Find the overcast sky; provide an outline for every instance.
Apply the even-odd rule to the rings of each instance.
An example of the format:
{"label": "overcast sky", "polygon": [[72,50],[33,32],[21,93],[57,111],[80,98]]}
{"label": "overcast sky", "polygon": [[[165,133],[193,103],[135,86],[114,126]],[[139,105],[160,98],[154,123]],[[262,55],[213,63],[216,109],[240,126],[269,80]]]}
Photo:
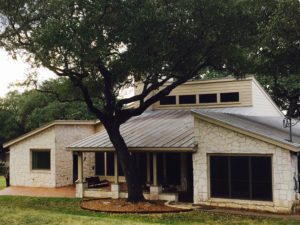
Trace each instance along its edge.
{"label": "overcast sky", "polygon": [[[8,91],[13,89],[9,89],[9,85],[17,81],[21,81],[25,79],[30,67],[31,66],[26,63],[19,60],[17,61],[12,59],[3,49],[0,49],[0,97],[3,97]],[[47,79],[51,77],[55,77],[52,73],[45,69],[39,69],[38,73],[39,75],[39,79],[42,80]]]}

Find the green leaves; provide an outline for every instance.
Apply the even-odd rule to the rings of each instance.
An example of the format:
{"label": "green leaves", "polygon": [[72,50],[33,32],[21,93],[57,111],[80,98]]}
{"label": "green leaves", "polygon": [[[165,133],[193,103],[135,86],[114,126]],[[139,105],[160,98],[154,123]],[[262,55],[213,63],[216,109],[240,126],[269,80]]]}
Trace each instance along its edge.
{"label": "green leaves", "polygon": [[[89,113],[85,104],[81,101],[69,101],[77,96],[76,92],[67,79],[57,79],[55,80],[46,81],[41,87],[41,91],[31,90],[24,93],[13,92],[9,93],[6,97],[0,100],[0,143],[2,143],[41,126],[46,123],[52,122],[54,120],[62,120],[69,119],[84,120],[95,119],[95,116]],[[56,96],[49,90],[53,91],[60,96],[61,100],[66,100],[69,102],[61,102],[57,100]],[[45,91],[47,92],[40,92]]]}

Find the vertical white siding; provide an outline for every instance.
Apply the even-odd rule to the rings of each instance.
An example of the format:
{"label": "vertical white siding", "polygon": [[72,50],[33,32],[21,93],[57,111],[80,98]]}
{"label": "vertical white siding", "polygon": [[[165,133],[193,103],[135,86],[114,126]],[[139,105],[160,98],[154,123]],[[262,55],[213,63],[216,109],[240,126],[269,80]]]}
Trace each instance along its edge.
{"label": "vertical white siding", "polygon": [[252,87],[253,108],[253,109],[257,115],[264,116],[269,116],[280,117],[283,115],[282,114],[274,102],[273,102],[271,98],[260,85],[255,79],[254,80],[253,78]]}

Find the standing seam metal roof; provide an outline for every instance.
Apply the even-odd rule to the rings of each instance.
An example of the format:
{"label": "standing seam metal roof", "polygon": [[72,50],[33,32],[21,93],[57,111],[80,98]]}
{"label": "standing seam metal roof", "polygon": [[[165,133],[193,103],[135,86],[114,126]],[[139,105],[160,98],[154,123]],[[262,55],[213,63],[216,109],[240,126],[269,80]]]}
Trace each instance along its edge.
{"label": "standing seam metal roof", "polygon": [[299,124],[293,128],[293,142],[289,142],[289,129],[283,127],[282,123],[283,117],[271,117],[253,116],[237,115],[225,113],[221,113],[208,111],[199,109],[200,110],[191,110],[198,115],[202,115],[211,119],[222,122],[224,123],[262,136],[297,148],[300,148],[300,124]]}
{"label": "standing seam metal roof", "polygon": [[[153,111],[146,112],[139,116],[131,119],[121,126],[120,130],[123,137],[129,148],[168,148],[177,149],[175,148],[193,149],[195,146],[193,126],[193,117],[191,114],[190,110],[159,110]],[[101,148],[114,148],[105,129],[91,136],[77,142],[67,147],[69,149],[74,150],[78,149]]]}

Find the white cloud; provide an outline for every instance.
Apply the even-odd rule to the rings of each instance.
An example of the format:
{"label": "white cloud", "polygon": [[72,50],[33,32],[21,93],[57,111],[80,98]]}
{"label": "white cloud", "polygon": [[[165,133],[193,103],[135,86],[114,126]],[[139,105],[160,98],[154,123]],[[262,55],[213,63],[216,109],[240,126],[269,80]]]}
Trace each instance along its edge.
{"label": "white cloud", "polygon": [[[0,97],[4,97],[6,93],[12,89],[9,89],[9,85],[18,81],[22,81],[26,78],[26,74],[28,73],[30,69],[30,65],[20,60],[15,60],[11,58],[5,50],[1,49],[0,50]],[[38,69],[37,74],[38,72],[38,77],[40,80],[44,80],[55,76],[53,73],[46,69],[42,68],[43,69]]]}

